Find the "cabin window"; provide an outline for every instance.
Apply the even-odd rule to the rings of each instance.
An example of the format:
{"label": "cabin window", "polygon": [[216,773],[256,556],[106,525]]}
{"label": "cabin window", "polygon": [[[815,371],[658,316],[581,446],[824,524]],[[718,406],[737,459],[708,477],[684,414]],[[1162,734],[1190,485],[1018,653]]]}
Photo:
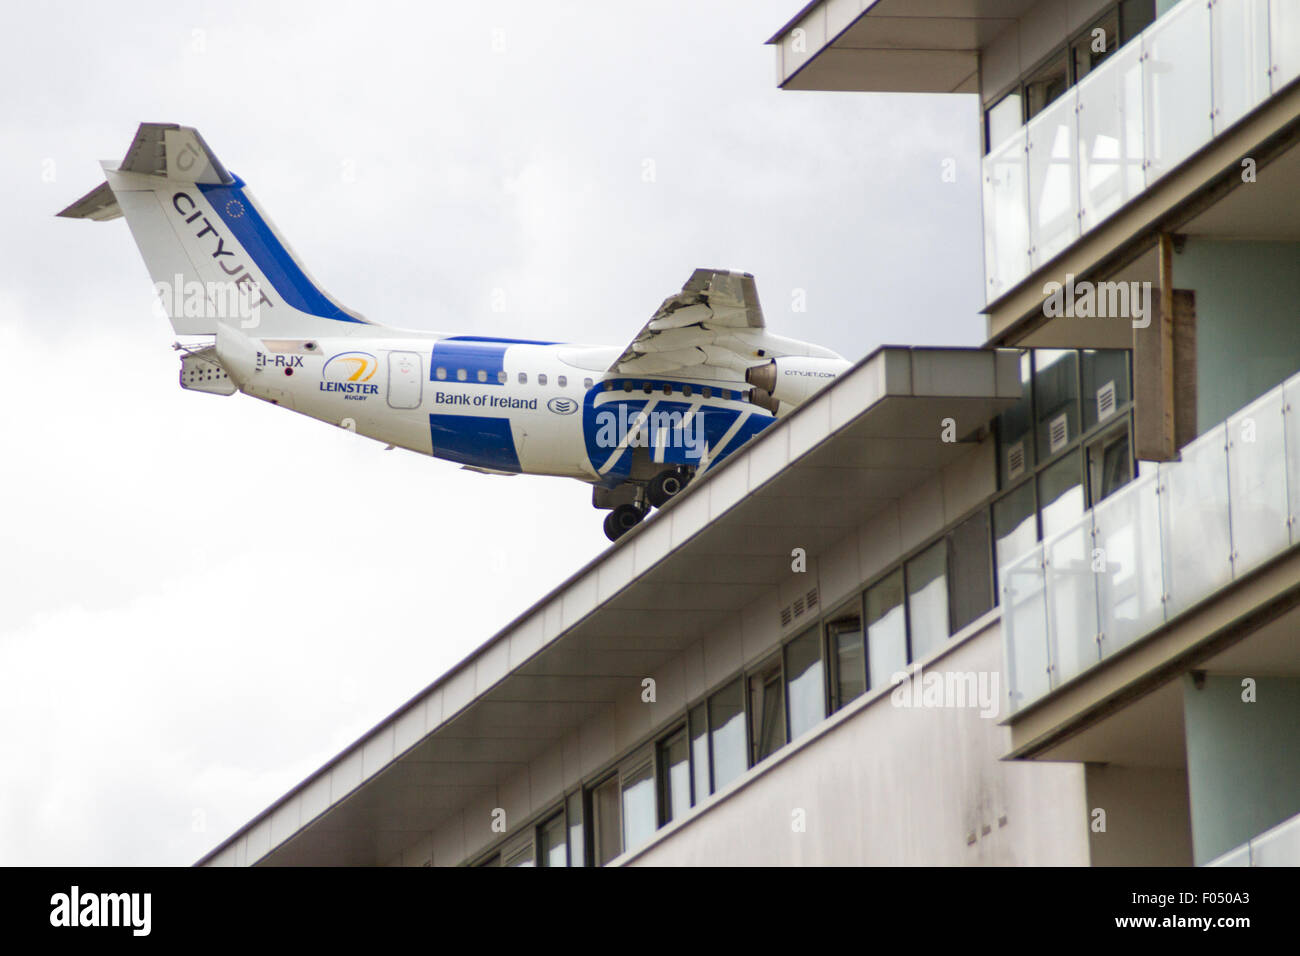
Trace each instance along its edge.
{"label": "cabin window", "polygon": [[447,379],[447,373],[445,367],[438,367],[436,370],[436,378],[441,381]]}
{"label": "cabin window", "polygon": [[457,370],[456,374],[457,380],[463,382],[467,380],[467,373],[465,369],[462,368]]}
{"label": "cabin window", "polygon": [[477,380],[481,383],[486,383],[487,379],[487,374],[485,370],[481,369],[477,371]]}
{"label": "cabin window", "polygon": [[537,377],[538,384],[541,386],[545,386],[547,383],[547,375],[544,373],[539,373]]}
{"label": "cabin window", "polygon": [[528,377],[526,372],[519,372],[517,376],[517,380],[519,384],[527,384]]}
{"label": "cabin window", "polygon": [[692,387],[689,385],[683,385],[682,390],[682,394],[686,397],[690,397],[692,394]]}
{"label": "cabin window", "polygon": [[567,387],[567,376],[561,375],[557,377],[557,385],[562,388]]}
{"label": "cabin window", "polygon": [[593,386],[593,380],[590,378],[584,378],[583,383],[584,389],[591,389]]}
{"label": "cabin window", "polygon": [[702,394],[703,398],[708,399],[712,397],[712,391],[711,387],[706,386],[702,388]]}
{"label": "cabin window", "polygon": [[498,383],[503,385],[507,383],[508,377],[507,373],[503,370],[497,372],[497,379]]}

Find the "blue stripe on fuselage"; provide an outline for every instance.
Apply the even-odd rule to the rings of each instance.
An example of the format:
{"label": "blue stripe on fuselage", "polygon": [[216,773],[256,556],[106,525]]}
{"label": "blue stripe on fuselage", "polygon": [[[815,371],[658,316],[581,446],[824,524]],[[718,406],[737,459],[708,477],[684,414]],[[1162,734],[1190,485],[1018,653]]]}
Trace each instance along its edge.
{"label": "blue stripe on fuselage", "polygon": [[324,318],[357,323],[363,321],[346,313],[314,284],[271,230],[243,188],[245,183],[235,175],[231,185],[211,184],[196,184],[233,236],[244,248],[284,302],[299,311]]}
{"label": "blue stripe on fuselage", "polygon": [[[437,340],[433,346],[430,367],[430,381],[437,381],[437,368],[444,368],[447,382],[458,383],[457,371],[463,369],[468,373],[464,383],[474,384],[503,385],[502,375],[506,350],[513,344],[502,340],[493,340],[464,337],[450,337]],[[486,376],[480,381],[478,371],[484,372]]]}
{"label": "blue stripe on fuselage", "polygon": [[437,457],[468,465],[504,471],[520,472],[521,468],[513,438],[509,419],[463,415],[429,414],[432,445],[432,454]]}

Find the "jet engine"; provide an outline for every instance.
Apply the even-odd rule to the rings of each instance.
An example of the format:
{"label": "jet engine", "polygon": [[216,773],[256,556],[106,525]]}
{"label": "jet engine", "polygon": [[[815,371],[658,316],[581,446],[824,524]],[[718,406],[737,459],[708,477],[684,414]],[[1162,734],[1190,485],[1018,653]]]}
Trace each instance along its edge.
{"label": "jet engine", "polygon": [[778,401],[791,406],[797,406],[849,368],[851,363],[839,358],[800,356],[784,356],[772,360],[764,365],[750,367],[746,372],[746,382]]}

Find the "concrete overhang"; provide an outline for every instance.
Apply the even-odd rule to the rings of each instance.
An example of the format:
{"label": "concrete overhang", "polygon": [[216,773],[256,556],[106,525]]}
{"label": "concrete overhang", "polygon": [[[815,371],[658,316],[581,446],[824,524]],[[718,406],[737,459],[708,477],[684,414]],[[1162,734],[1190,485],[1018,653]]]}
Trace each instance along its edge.
{"label": "concrete overhang", "polygon": [[[199,865],[282,864],[286,865],[377,864],[391,860],[459,807],[484,796],[616,699],[727,616],[746,610],[788,578],[792,548],[803,547],[811,560],[873,514],[926,481],[964,452],[994,417],[1021,396],[1017,351],[883,347],[873,353],[808,402],[691,485],[679,497],[597,557],[427,689],[202,859]],[[942,441],[946,419],[952,419],[957,442]]]}
{"label": "concrete overhang", "polygon": [[819,0],[806,6],[767,42],[777,47],[778,84],[782,89],[801,90],[951,93],[974,93],[979,91],[979,50],[1014,23],[1036,0]]}

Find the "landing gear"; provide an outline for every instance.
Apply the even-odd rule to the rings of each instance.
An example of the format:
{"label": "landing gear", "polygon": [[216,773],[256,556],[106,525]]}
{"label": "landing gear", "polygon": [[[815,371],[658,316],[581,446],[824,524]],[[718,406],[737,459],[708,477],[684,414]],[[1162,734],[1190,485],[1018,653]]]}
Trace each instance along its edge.
{"label": "landing gear", "polygon": [[645,516],[647,510],[635,504],[625,504],[617,505],[604,519],[604,532],[611,541],[615,541],[642,521]]}
{"label": "landing gear", "polygon": [[665,470],[654,476],[648,484],[646,495],[650,504],[656,508],[661,507],[678,494],[690,479],[690,473],[684,469],[675,468]]}

